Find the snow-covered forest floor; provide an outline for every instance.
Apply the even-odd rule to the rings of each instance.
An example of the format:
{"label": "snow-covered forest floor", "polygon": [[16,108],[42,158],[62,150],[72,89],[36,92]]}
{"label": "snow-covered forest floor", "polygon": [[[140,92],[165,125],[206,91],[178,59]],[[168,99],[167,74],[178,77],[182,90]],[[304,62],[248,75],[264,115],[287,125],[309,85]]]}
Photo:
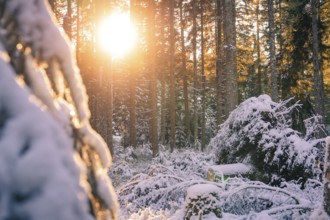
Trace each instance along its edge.
{"label": "snow-covered forest floor", "polygon": [[151,150],[147,144],[138,148],[122,147],[120,137],[115,137],[114,163],[109,172],[119,199],[121,219],[169,219],[173,220],[188,219],[291,219],[329,219],[323,213],[323,197],[322,168],[325,144],[324,138],[317,138],[321,132],[326,132],[315,116],[304,120],[305,130],[304,134],[292,128],[292,115],[295,110],[300,111],[299,103],[292,103],[288,100],[277,103],[271,101],[269,96],[264,95],[246,100],[235,109],[221,126],[216,136],[212,139],[205,152],[201,152],[192,148],[180,149],[171,152],[163,146],[158,156],[153,159]]}
{"label": "snow-covered forest floor", "polygon": [[208,170],[214,163],[214,156],[191,150],[176,151],[172,153],[164,149],[158,157],[152,159],[152,153],[147,147],[134,149],[117,146],[113,165],[109,172],[116,190],[120,204],[120,219],[169,219],[173,220],[186,219],[199,219],[198,215],[204,216],[202,219],[237,219],[309,219],[313,211],[321,206],[323,190],[323,184],[316,180],[308,179],[303,190],[295,181],[281,183],[281,187],[273,187],[258,181],[252,181],[239,175],[214,181],[208,181]]}

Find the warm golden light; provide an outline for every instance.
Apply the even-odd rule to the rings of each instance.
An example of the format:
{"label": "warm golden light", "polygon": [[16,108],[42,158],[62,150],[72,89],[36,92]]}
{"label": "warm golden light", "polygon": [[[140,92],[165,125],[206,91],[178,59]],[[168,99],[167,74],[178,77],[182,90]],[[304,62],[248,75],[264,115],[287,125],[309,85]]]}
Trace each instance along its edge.
{"label": "warm golden light", "polygon": [[131,49],[132,49],[136,41],[137,36],[135,27],[131,24],[129,14],[117,13],[112,15],[107,18],[100,24],[98,32],[99,36],[99,42],[101,47],[107,52],[111,54],[113,58],[120,58]]}

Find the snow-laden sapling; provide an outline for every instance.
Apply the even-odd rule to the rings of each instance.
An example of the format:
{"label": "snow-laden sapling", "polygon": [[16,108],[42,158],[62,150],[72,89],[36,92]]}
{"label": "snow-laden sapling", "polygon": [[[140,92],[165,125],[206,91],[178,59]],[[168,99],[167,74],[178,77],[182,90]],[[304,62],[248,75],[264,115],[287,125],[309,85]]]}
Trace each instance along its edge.
{"label": "snow-laden sapling", "polygon": [[185,214],[184,219],[186,220],[195,219],[201,219],[201,217],[210,215],[214,215],[218,218],[222,218],[222,212],[221,208],[219,192],[219,188],[214,185],[210,184],[200,184],[189,187],[187,190],[187,194],[185,208]]}
{"label": "snow-laden sapling", "polygon": [[289,105],[290,99],[279,103],[273,102],[269,96],[265,95],[248,99],[242,103],[231,113],[226,121],[222,124],[216,137],[211,140],[210,144],[216,155],[218,164],[239,163],[250,164],[255,168],[251,178],[277,185],[284,180],[290,181],[299,179],[304,183],[308,178],[312,178],[320,171],[316,168],[317,150],[314,146],[316,142],[304,140],[299,133],[291,128],[291,114],[292,110],[297,108],[300,104]]}
{"label": "snow-laden sapling", "polygon": [[48,220],[69,219],[73,220],[116,219],[117,215],[117,198],[105,169],[110,166],[112,159],[105,141],[91,126],[87,94],[72,51],[67,38],[56,23],[47,1],[43,0],[16,0],[6,1],[0,0],[1,9],[0,18],[0,149],[0,219],[21,219]]}

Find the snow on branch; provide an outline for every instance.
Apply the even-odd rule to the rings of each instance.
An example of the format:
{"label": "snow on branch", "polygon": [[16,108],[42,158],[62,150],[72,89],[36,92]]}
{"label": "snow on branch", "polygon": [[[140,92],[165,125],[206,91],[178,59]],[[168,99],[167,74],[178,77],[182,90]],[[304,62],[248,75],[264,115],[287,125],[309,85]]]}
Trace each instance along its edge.
{"label": "snow on branch", "polygon": [[[60,125],[66,136],[76,140],[63,144],[80,152],[80,156],[73,154],[76,159],[76,166],[81,167],[81,178],[87,180],[91,187],[85,185],[90,200],[93,196],[94,209],[104,208],[111,218],[115,218],[117,206],[116,197],[112,189],[112,185],[105,170],[111,165],[111,155],[105,142],[101,136],[93,130],[90,124],[90,112],[88,106],[88,98],[76,63],[75,54],[70,48],[70,44],[62,29],[57,25],[46,0],[14,0],[8,1],[0,0],[1,7],[4,12],[0,14],[0,41],[3,46],[2,58],[8,57],[2,61],[9,61],[5,66],[9,66],[12,77],[21,86],[16,90],[23,89],[28,95],[24,98],[39,108],[48,115],[52,116],[52,120]],[[17,109],[11,108],[4,117],[10,117]],[[4,106],[15,103],[3,99]],[[73,219],[69,217],[60,219]],[[16,97],[14,92],[11,97]],[[64,147],[59,144],[59,148]]]}

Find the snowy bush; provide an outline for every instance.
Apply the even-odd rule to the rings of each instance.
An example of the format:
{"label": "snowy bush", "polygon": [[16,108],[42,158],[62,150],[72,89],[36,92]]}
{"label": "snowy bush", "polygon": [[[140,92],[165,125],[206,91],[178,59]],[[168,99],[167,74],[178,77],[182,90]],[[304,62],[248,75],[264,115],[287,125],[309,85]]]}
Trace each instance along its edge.
{"label": "snowy bush", "polygon": [[270,97],[266,95],[261,96],[248,99],[242,103],[231,113],[226,121],[222,124],[218,133],[211,141],[209,145],[215,152],[219,164],[228,163],[235,163],[239,162],[254,165],[255,172],[251,177],[268,183],[277,184],[285,180],[298,180],[300,177],[303,183],[309,178],[314,177],[320,173],[316,167],[317,153],[317,149],[313,147],[318,141],[308,142],[302,138],[298,132],[290,128],[291,121],[290,116],[291,111],[296,108],[298,104],[288,106],[289,100],[278,103],[271,101]]}
{"label": "snowy bush", "polygon": [[221,218],[222,214],[219,193],[219,188],[211,184],[199,184],[189,187],[187,190],[186,202],[185,207],[185,214],[184,219],[188,220],[193,219],[199,219],[203,216],[209,215],[210,213],[214,214],[217,218]]}
{"label": "snowy bush", "polygon": [[117,215],[117,201],[105,168],[111,165],[111,156],[104,141],[91,127],[89,122],[90,114],[88,107],[86,92],[72,52],[66,38],[55,24],[46,0],[14,0],[8,1],[0,0],[1,9],[0,18],[0,154],[0,219],[18,219],[49,220],[68,219],[72,220],[89,219],[114,219]]}

